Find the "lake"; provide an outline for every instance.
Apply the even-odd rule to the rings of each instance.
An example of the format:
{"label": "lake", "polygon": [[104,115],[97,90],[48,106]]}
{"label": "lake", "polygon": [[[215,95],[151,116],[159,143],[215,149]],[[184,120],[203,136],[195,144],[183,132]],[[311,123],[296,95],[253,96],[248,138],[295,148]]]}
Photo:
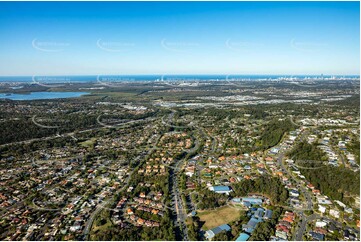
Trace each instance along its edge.
{"label": "lake", "polygon": [[32,92],[28,94],[14,94],[10,93],[8,94],[0,93],[0,99],[20,100],[33,100],[50,99],[69,98],[71,98],[80,97],[80,96],[89,94],[91,93],[85,92]]}

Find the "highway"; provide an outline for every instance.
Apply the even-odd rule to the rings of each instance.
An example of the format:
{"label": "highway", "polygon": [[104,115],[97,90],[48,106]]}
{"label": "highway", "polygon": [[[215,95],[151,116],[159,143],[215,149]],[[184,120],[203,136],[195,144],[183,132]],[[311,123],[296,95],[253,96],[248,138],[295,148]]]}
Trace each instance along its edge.
{"label": "highway", "polygon": [[[175,201],[174,206],[177,217],[177,222],[181,232],[182,232],[183,241],[188,241],[188,231],[187,227],[185,223],[187,217],[186,210],[185,206],[187,205],[182,203],[181,194],[179,190],[177,172],[181,170],[180,168],[185,161],[184,159],[177,162],[173,170],[172,179],[172,186],[171,191],[173,195],[174,201]],[[195,146],[187,151],[187,153],[192,153],[197,150],[199,146],[199,142],[197,141]]]}
{"label": "highway", "polygon": [[[174,167],[169,166],[172,169],[173,173],[171,173],[172,185],[170,189],[172,195],[174,200],[174,210],[176,213],[177,218],[176,222],[182,234],[182,237],[183,241],[189,241],[188,230],[185,222],[187,217],[186,211],[187,209],[183,206],[187,206],[187,204],[183,204],[180,191],[179,188],[179,184],[177,174],[181,169],[182,165],[187,161],[183,158],[182,160],[176,161],[176,163]],[[168,126],[170,126],[176,128],[185,128],[187,127],[183,127],[170,125],[172,123],[175,112],[173,111],[168,117],[168,123],[167,123],[162,119],[162,123]],[[188,153],[188,154],[192,154],[193,153],[198,149],[200,144],[198,140],[195,140],[195,145],[191,148],[184,151]]]}
{"label": "highway", "polygon": [[[172,190],[174,195],[175,205],[174,205],[177,216],[177,222],[181,232],[182,232],[182,235],[183,241],[188,241],[188,231],[187,227],[185,223],[186,217],[187,219],[187,214],[185,214],[185,210],[182,203],[181,195],[179,191],[177,179],[176,174],[173,174],[173,188]],[[179,164],[180,162],[176,163]]]}

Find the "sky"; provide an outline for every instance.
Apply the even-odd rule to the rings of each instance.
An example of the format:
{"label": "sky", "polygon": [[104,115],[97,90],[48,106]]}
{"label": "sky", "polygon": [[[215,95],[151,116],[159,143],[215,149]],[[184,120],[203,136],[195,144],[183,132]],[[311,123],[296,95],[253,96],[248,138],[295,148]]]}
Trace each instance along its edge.
{"label": "sky", "polygon": [[97,75],[110,74],[114,75],[169,74],[224,74],[321,75],[360,75],[360,2],[354,2],[0,2],[0,76],[45,75]]}

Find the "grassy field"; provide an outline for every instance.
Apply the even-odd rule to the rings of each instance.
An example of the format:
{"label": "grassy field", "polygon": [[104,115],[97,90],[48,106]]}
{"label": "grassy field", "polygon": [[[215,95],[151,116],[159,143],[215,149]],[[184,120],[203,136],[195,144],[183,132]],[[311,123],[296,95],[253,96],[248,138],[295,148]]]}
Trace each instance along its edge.
{"label": "grassy field", "polygon": [[228,223],[234,221],[238,219],[240,215],[240,212],[238,208],[228,206],[224,206],[215,210],[208,210],[198,211],[198,215],[200,218],[200,220],[205,222],[202,228],[205,230],[211,229],[220,225]]}
{"label": "grassy field", "polygon": [[97,226],[93,224],[90,234],[90,240],[96,240],[96,238],[97,238],[95,234],[99,231],[103,231],[103,232],[108,230],[109,228],[113,226],[112,222],[108,219],[106,219],[106,223],[104,225],[98,226]]}
{"label": "grassy field", "polygon": [[85,148],[91,148],[96,141],[96,138],[91,138],[93,139],[90,139],[80,143],[81,146]]}

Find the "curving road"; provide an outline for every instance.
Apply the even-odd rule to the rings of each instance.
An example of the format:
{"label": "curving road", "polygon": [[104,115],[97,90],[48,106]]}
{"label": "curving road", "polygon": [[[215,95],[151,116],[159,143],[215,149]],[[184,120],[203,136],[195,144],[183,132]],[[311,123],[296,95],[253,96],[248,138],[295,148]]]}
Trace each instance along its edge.
{"label": "curving road", "polygon": [[306,229],[307,223],[310,221],[320,218],[321,217],[317,214],[313,214],[309,216],[305,216],[304,213],[301,213],[301,222],[300,226],[298,230],[295,234],[294,239],[296,241],[300,241],[304,240],[302,238],[304,233]]}
{"label": "curving road", "polygon": [[[285,166],[283,160],[285,153],[285,151],[284,151],[280,153],[277,159],[278,164],[281,168],[287,175],[299,188],[301,192],[304,196],[306,200],[307,211],[308,210],[313,210],[313,204],[312,197],[307,189],[304,188],[303,185],[299,180],[294,178],[294,177],[290,172]],[[314,219],[317,215],[313,214],[307,217],[304,213],[303,211],[296,211],[296,212],[301,218],[301,222],[300,226],[294,235],[294,240],[298,241],[302,241],[302,237],[306,229],[307,222]],[[303,131],[300,137],[300,141],[301,141],[305,140],[308,134],[308,131]]]}
{"label": "curving road", "polygon": [[[101,211],[114,201],[114,197],[112,197],[100,204],[98,204],[95,210],[87,221],[85,227],[83,231],[83,234],[85,238],[85,240],[89,240],[88,237],[90,231],[92,227],[94,220]],[[122,188],[117,191],[116,193],[118,193],[126,189],[127,188],[132,176],[135,171],[137,167],[138,167],[142,164],[141,162],[138,166],[133,169],[133,170],[126,179],[125,182],[125,183]],[[154,143],[152,148],[147,152],[147,156],[151,154],[156,148],[156,144],[157,144],[161,136],[160,134]]]}

